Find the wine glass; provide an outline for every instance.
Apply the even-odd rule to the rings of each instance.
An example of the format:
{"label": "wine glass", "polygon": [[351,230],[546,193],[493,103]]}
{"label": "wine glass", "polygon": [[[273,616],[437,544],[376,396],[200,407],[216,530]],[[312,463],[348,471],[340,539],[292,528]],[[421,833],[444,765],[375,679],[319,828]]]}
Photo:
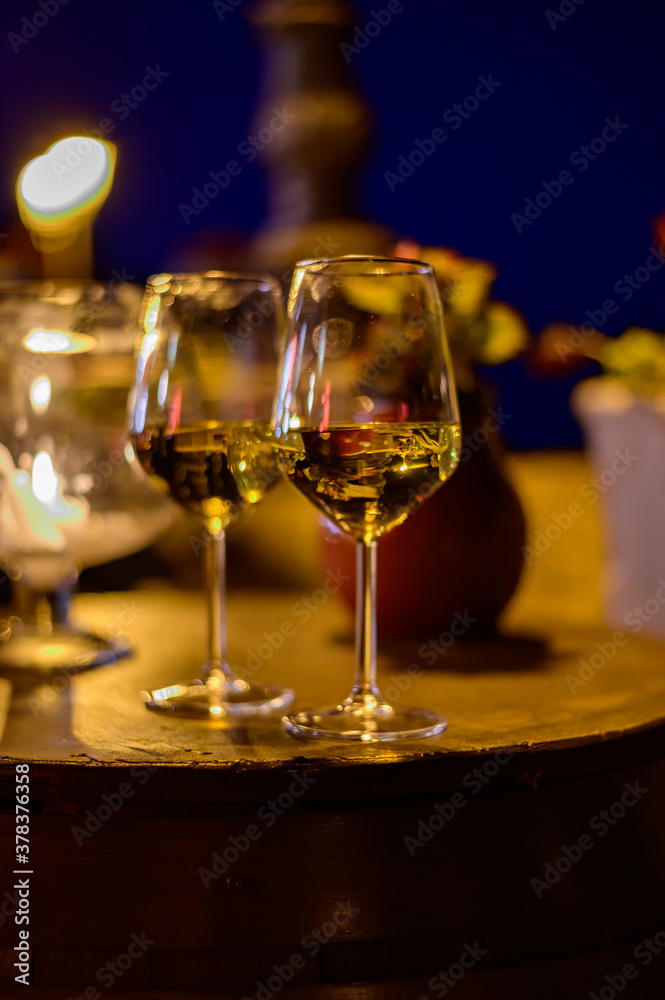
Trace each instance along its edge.
{"label": "wine glass", "polygon": [[[0,620],[0,673],[75,671],[107,665],[130,651],[122,636],[95,634],[72,623],[69,616],[70,592],[81,568],[97,565],[140,550],[171,524],[173,512],[167,501],[155,503],[147,487],[140,488],[123,452],[126,397],[135,372],[133,354],[141,297],[140,289],[130,284],[61,279],[28,281],[8,280],[0,283],[0,563],[12,582],[12,605],[9,616]],[[145,517],[151,500],[151,517]]]}
{"label": "wine glass", "polygon": [[129,400],[130,434],[137,460],[156,485],[198,516],[203,530],[209,622],[208,657],[200,680],[141,693],[147,707],[206,718],[265,714],[288,706],[295,695],[288,688],[248,683],[233,673],[226,658],[225,537],[228,526],[242,511],[259,502],[266,490],[279,479],[272,449],[270,419],[275,390],[279,344],[283,331],[283,310],[279,285],[270,277],[213,271],[199,274],[162,274],[149,278],[143,302],[143,336],[137,363],[135,385]]}
{"label": "wine glass", "polygon": [[356,677],[351,695],[340,704],[296,712],[282,719],[291,735],[376,742],[427,736],[443,731],[447,721],[435,711],[387,704],[376,684],[376,540],[398,525],[452,474],[459,460],[460,430],[456,395],[444,332],[441,304],[432,266],[419,261],[378,257],[350,256],[296,264],[288,302],[288,325],[279,390],[273,417],[277,462],[289,480],[357,543]]}

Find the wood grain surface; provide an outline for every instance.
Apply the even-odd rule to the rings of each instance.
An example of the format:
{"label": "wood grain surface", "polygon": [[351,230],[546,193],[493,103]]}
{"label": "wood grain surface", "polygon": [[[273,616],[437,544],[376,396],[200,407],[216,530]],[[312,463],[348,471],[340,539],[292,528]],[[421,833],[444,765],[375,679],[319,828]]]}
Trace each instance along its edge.
{"label": "wood grain surface", "polygon": [[[152,945],[111,988],[118,1000],[182,1000],[183,996],[266,1000],[259,987],[298,953],[303,967],[271,994],[316,1000],[413,1000],[438,996],[430,978],[454,966],[465,946],[478,944],[484,954],[452,992],[461,1000],[586,1000],[631,960],[640,974],[624,995],[635,1000],[661,1000],[665,992],[665,950],[646,965],[634,957],[642,942],[665,928],[665,644],[626,631],[625,644],[600,622],[598,581],[599,539],[596,512],[589,510],[542,560],[535,560],[496,637],[458,641],[431,664],[422,642],[381,648],[380,682],[393,699],[444,711],[450,727],[436,738],[378,747],[291,739],[274,719],[241,726],[183,720],[147,712],[138,698],[139,690],[196,676],[206,641],[202,596],[166,590],[78,597],[74,616],[95,628],[126,622],[136,653],[121,663],[74,677],[59,691],[0,680],[0,856],[3,860],[0,906],[0,997],[27,995],[11,981],[15,932],[11,912],[14,774],[17,759],[31,762],[31,833],[36,875],[32,904],[33,955],[29,995],[36,1000],[72,1000],[99,983],[96,971],[124,951],[132,934],[147,934]],[[293,686],[300,706],[343,698],[352,682],[353,652],[350,616],[334,595],[302,622],[302,604],[321,584],[291,592],[235,592],[229,602],[230,660],[242,666],[251,652],[264,659],[254,678]],[[541,485],[520,465],[531,522],[541,526],[588,473],[565,456],[531,463]],[[538,893],[533,884],[587,833],[594,844]],[[308,785],[269,825],[266,811],[304,775]],[[215,857],[243,841],[252,825],[261,835],[214,871]],[[309,932],[328,927],[321,949],[314,955],[302,945]],[[277,651],[265,644],[287,621],[295,628]],[[569,683],[596,654],[597,670],[580,686]],[[597,818],[612,808],[621,816],[601,833]],[[631,807],[618,807],[627,787],[642,789]],[[348,921],[335,925],[333,918],[345,901],[353,907]],[[99,811],[125,786],[121,806]]]}
{"label": "wood grain surface", "polygon": [[[2,681],[4,723],[0,751],[7,764],[16,758],[95,771],[98,764],[129,765],[148,763],[183,772],[159,790],[166,798],[201,800],[202,786],[194,780],[197,771],[213,769],[223,776],[246,775],[250,795],[252,773],[288,770],[301,766],[364,772],[380,764],[400,765],[407,782],[417,770],[436,775],[441,786],[455,782],[471,758],[489,756],[507,747],[524,762],[537,751],[548,754],[559,775],[598,767],[658,751],[665,731],[665,674],[662,642],[631,636],[622,647],[613,646],[613,629],[564,627],[555,632],[513,622],[502,637],[458,641],[430,667],[416,647],[384,650],[380,660],[380,683],[401,701],[443,711],[450,724],[441,736],[384,747],[293,739],[283,732],[277,718],[242,725],[177,719],[146,711],[139,698],[139,690],[195,678],[202,655],[206,616],[200,594],[165,592],[81,596],[74,611],[80,620],[95,626],[117,621],[125,609],[136,615],[130,631],[136,654],[112,667],[94,670],[71,678],[65,690],[56,691],[51,683],[15,692],[9,680]],[[231,596],[231,663],[244,664],[249,654],[270,653],[253,677],[295,687],[298,705],[332,703],[348,692],[354,667],[349,617],[333,596],[304,623],[298,622],[299,595],[247,593]],[[570,681],[600,648],[608,651],[614,650],[591,679],[570,691]],[[236,782],[210,782],[209,796],[223,800],[242,791]],[[275,652],[263,635],[277,635],[285,622],[293,624],[295,633]],[[371,783],[362,794],[383,794],[382,785]],[[413,663],[421,673],[412,678],[406,670]]]}

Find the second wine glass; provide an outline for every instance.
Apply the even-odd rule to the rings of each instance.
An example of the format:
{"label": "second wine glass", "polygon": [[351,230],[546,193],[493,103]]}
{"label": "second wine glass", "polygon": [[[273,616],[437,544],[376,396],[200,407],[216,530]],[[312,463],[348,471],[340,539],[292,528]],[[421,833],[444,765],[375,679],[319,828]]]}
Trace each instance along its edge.
{"label": "second wine glass", "polygon": [[204,274],[158,275],[148,280],[143,306],[143,338],[137,363],[136,383],[130,399],[130,433],[137,458],[148,475],[180,504],[198,514],[204,532],[209,625],[208,659],[200,680],[143,693],[145,704],[152,708],[211,718],[265,714],[286,707],[293,698],[293,691],[279,686],[251,684],[235,675],[228,664],[226,653],[225,535],[228,525],[245,509],[257,503],[279,476],[274,462],[270,418],[275,389],[277,358],[283,327],[283,313],[279,285],[270,277],[210,271]]}
{"label": "second wine glass", "polygon": [[357,542],[356,679],[351,695],[341,704],[292,713],[283,722],[293,735],[372,742],[427,736],[443,731],[447,721],[436,711],[387,704],[377,686],[375,608],[377,539],[398,525],[452,475],[458,461],[460,432],[456,395],[443,327],[442,308],[432,267],[420,261],[352,256],[328,260],[304,261],[296,265],[289,299],[288,332],[274,422],[279,467],[299,490]]}

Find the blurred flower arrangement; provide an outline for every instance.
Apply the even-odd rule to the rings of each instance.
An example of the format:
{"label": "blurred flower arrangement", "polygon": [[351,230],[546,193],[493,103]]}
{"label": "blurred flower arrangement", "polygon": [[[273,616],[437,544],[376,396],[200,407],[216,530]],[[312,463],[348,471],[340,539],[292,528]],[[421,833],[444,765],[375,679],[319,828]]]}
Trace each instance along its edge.
{"label": "blurred flower arrangement", "polygon": [[[588,324],[578,326],[555,322],[545,327],[530,353],[530,360],[538,372],[545,374],[567,374],[585,367],[596,361],[600,366],[602,374],[613,377],[637,397],[653,397],[665,392],[665,334],[646,328],[630,326],[618,337],[609,337]],[[665,212],[652,219],[653,239],[653,252],[661,256],[665,248]]]}
{"label": "blurred flower arrangement", "polygon": [[589,361],[599,362],[603,373],[620,379],[631,391],[640,396],[651,396],[665,391],[665,335],[649,329],[630,326],[618,337],[609,337],[590,327],[576,327],[554,322],[544,329],[534,354],[534,360],[538,369],[554,374],[578,369]]}
{"label": "blurred flower arrangement", "polygon": [[[446,329],[453,356],[458,384],[463,390],[472,391],[477,385],[476,371],[478,366],[497,365],[528,352],[528,365],[539,375],[560,375],[582,370],[592,362],[597,362],[604,374],[620,379],[625,386],[639,396],[652,396],[665,391],[665,334],[631,325],[618,337],[610,337],[588,325],[576,325],[554,322],[545,327],[537,339],[533,339],[522,315],[512,305],[489,298],[498,272],[489,261],[465,257],[453,250],[441,247],[423,247],[409,241],[402,241],[394,248],[395,255],[425,260],[434,266],[446,316]],[[665,216],[661,226],[665,238]]]}
{"label": "blurred flower arrangement", "polygon": [[419,259],[432,264],[435,269],[446,318],[446,331],[452,352],[458,386],[463,390],[471,391],[477,387],[476,369],[480,365],[498,365],[519,355],[530,346],[530,335],[528,326],[519,312],[507,303],[490,299],[492,286],[497,276],[496,268],[488,261],[465,257],[453,250],[441,247],[422,247],[412,242],[402,241],[394,248],[395,256]]}

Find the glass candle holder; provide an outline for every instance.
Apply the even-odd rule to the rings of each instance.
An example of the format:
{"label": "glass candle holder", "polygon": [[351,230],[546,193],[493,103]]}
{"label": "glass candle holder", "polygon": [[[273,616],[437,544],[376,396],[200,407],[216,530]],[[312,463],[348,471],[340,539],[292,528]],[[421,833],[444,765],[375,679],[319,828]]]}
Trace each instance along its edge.
{"label": "glass candle holder", "polygon": [[124,436],[125,403],[134,368],[134,352],[141,293],[132,285],[61,280],[34,282],[0,282],[0,561],[12,584],[12,606],[0,625],[0,671],[24,670],[85,669],[111,663],[128,652],[127,642],[118,635],[98,635],[72,624],[69,614],[70,593],[81,568],[106,562],[142,549],[170,523],[174,512],[169,501],[148,491],[126,458]]}

